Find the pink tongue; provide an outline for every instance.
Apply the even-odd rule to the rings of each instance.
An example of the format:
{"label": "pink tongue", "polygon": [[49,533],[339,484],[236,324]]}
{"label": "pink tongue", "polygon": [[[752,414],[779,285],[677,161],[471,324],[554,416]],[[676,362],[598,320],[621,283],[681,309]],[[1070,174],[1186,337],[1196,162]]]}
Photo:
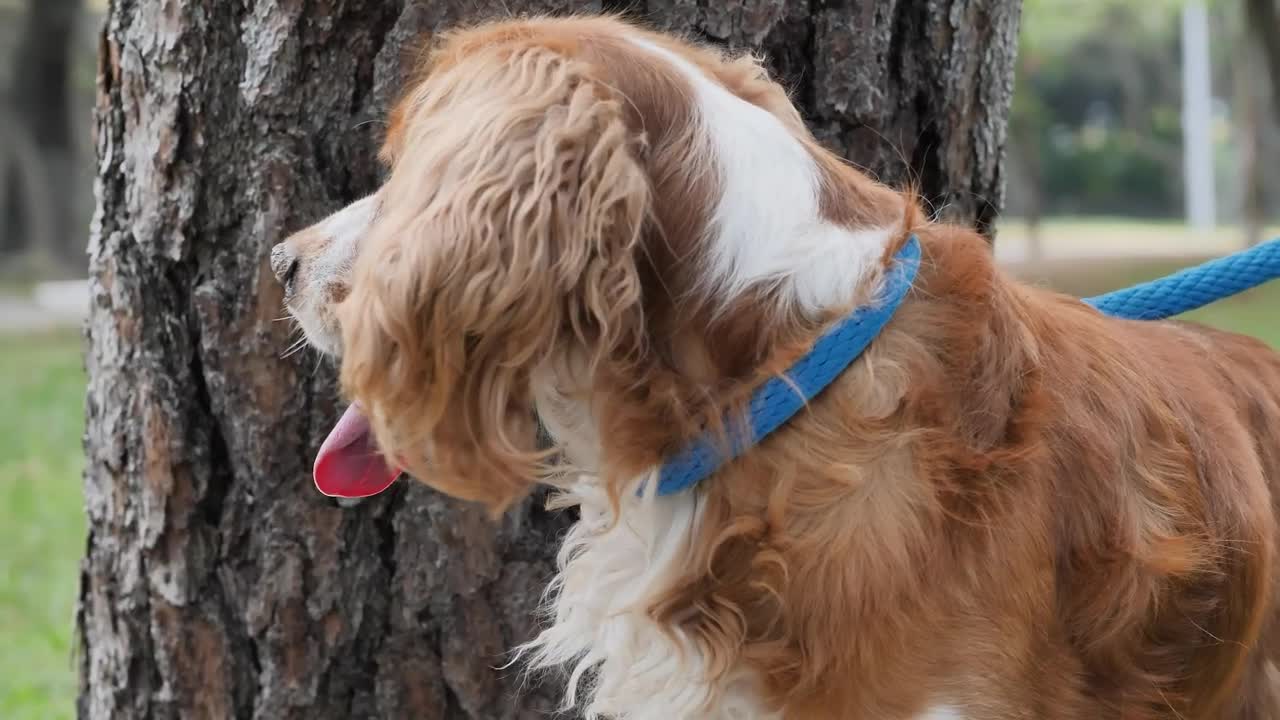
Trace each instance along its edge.
{"label": "pink tongue", "polygon": [[324,494],[331,497],[360,498],[375,495],[387,489],[401,473],[399,469],[390,467],[378,451],[372,437],[369,422],[354,403],[344,413],[323,443],[316,458],[313,471],[316,487]]}

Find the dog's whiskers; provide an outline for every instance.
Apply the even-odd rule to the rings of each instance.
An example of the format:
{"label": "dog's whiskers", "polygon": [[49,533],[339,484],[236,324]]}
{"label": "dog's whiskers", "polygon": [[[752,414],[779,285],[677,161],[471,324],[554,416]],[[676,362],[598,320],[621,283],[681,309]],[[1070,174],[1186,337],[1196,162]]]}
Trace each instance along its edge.
{"label": "dog's whiskers", "polygon": [[307,346],[307,339],[304,334],[295,341],[284,351],[280,357],[280,359],[285,359],[299,352]]}
{"label": "dog's whiskers", "polygon": [[314,377],[323,362],[324,358],[324,354],[320,353],[316,353],[316,362],[311,371],[309,377]]}

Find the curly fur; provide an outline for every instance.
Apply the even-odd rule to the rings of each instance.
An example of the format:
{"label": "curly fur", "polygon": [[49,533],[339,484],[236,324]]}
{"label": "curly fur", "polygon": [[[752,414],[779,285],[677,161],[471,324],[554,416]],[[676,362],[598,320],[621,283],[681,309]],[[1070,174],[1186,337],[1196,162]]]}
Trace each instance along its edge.
{"label": "curly fur", "polygon": [[444,69],[406,101],[404,147],[382,195],[386,211],[369,236],[355,270],[352,294],[339,312],[345,350],[341,381],[349,395],[362,399],[382,448],[411,472],[456,495],[501,508],[522,496],[540,475],[545,454],[536,448],[530,379],[536,368],[569,343],[592,350],[585,371],[592,375],[637,353],[642,342],[639,280],[634,258],[649,201],[648,180],[635,159],[644,147],[625,127],[617,94],[591,76],[588,68],[547,48],[494,48],[477,50],[472,62]]}

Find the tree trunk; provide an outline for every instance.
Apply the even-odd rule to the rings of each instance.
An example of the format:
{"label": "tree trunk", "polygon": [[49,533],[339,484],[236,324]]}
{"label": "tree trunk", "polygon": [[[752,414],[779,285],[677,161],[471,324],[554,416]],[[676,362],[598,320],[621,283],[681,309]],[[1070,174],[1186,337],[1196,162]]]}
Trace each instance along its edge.
{"label": "tree trunk", "polygon": [[[83,272],[85,218],[75,211],[84,209],[76,201],[84,198],[68,188],[75,187],[78,144],[71,133],[84,131],[83,126],[73,125],[70,69],[76,48],[74,42],[76,22],[83,5],[82,0],[33,0],[29,3],[13,61],[14,66],[12,95],[15,119],[19,125],[13,139],[24,144],[27,152],[38,156],[39,171],[19,174],[17,180],[20,187],[24,185],[28,200],[24,205],[9,205],[10,212],[25,212],[25,249],[37,248]],[[14,219],[6,213],[0,220],[7,224]]]}
{"label": "tree trunk", "polygon": [[72,144],[69,111],[70,68],[73,49],[71,42],[77,16],[81,10],[82,0],[33,0],[29,4],[24,28],[19,40],[14,63],[14,103],[22,119],[32,130],[35,142],[43,147],[69,148]]}
{"label": "tree trunk", "polygon": [[1245,0],[1246,26],[1265,57],[1266,78],[1270,80],[1272,101],[1276,117],[1280,119],[1280,7],[1275,0]]}
{"label": "tree trunk", "polygon": [[494,526],[480,510],[404,481],[384,495],[347,507],[319,495],[310,484],[311,459],[337,408],[333,368],[310,355],[281,356],[291,338],[267,261],[268,249],[284,235],[376,186],[379,121],[400,77],[402,53],[426,30],[505,10],[631,9],[636,15],[736,48],[765,50],[823,139],[890,182],[913,181],[947,217],[988,229],[1002,200],[1001,167],[1019,4],[1016,0],[853,1],[793,0],[598,2],[483,0],[162,0],[115,0],[102,35],[97,115],[98,205],[91,244],[91,310],[85,488],[89,526],[78,620],[81,637],[79,716],[86,718],[542,718],[552,711],[556,693],[536,683],[523,688],[515,670],[497,670],[503,652],[533,632],[533,609],[551,572],[554,543],[570,519],[531,499]]}
{"label": "tree trunk", "polygon": [[1241,203],[1241,217],[1244,230],[1244,243],[1247,248],[1261,242],[1265,218],[1263,136],[1267,111],[1264,107],[1266,91],[1265,82],[1267,66],[1255,32],[1246,24],[1233,50],[1233,94],[1237,120],[1236,127],[1240,159]]}

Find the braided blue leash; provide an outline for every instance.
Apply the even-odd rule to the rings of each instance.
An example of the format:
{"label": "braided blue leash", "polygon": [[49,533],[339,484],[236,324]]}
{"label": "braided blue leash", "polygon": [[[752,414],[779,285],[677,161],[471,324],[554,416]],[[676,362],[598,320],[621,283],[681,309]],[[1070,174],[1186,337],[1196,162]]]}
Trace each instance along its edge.
{"label": "braided blue leash", "polygon": [[858,308],[819,339],[811,351],[793,365],[782,378],[770,378],[752,395],[748,406],[750,425],[745,431],[734,431],[734,423],[726,419],[728,445],[709,436],[704,436],[666,462],[660,472],[657,493],[662,496],[678,493],[700,481],[785,423],[846,369],[874,339],[888,322],[911,288],[920,263],[921,251],[918,239],[913,234],[898,254],[886,277],[881,297],[877,302]]}
{"label": "braided blue leash", "polygon": [[[706,435],[669,459],[660,470],[657,495],[668,495],[680,492],[699,482],[789,420],[859,357],[892,317],[910,289],[921,261],[919,240],[913,235],[898,254],[887,276],[882,297],[878,302],[859,308],[819,339],[812,350],[789,369],[783,378],[772,378],[761,386],[748,402],[750,427],[733,431],[734,424],[726,420],[728,446]],[[1120,318],[1148,320],[1168,318],[1236,294],[1280,276],[1280,238],[1242,252],[1208,262],[1153,281],[1083,300],[1103,313]]]}
{"label": "braided blue leash", "polygon": [[1189,268],[1165,277],[1083,300],[1105,314],[1125,319],[1144,320],[1165,319],[1234,295],[1280,276],[1280,237],[1245,250]]}

